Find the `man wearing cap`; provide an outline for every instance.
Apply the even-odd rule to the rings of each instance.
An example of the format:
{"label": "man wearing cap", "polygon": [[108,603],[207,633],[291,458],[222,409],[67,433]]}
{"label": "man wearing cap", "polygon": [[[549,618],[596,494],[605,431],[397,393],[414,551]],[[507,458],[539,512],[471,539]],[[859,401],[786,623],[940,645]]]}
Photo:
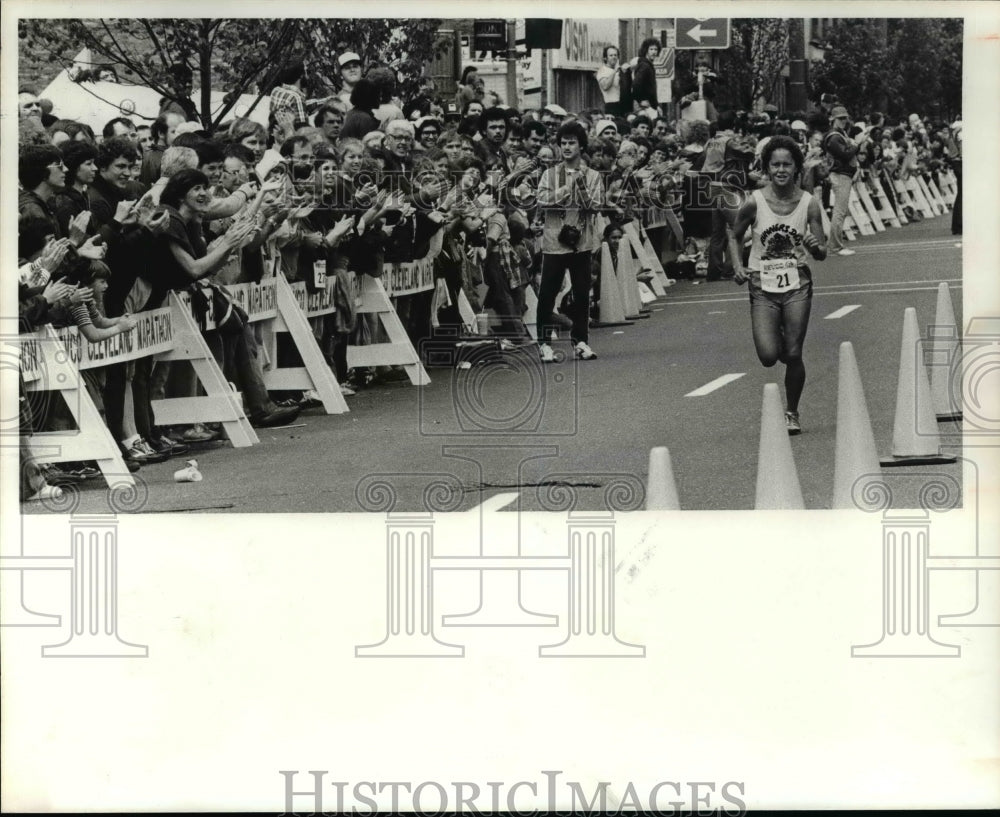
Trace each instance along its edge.
{"label": "man wearing cap", "polygon": [[596,133],[599,138],[603,139],[612,144],[617,148],[620,144],[622,140],[621,134],[619,132],[617,124],[614,120],[604,120],[596,124]]}
{"label": "man wearing cap", "polygon": [[348,111],[353,107],[350,100],[352,90],[362,78],[361,58],[356,52],[345,52],[338,57],[338,63],[340,70],[341,90],[336,96],[343,104]]}
{"label": "man wearing cap", "polygon": [[422,116],[415,121],[414,125],[416,137],[417,149],[421,151],[429,150],[437,145],[437,141],[441,134],[442,130],[440,121],[436,117],[430,116]]}
{"label": "man wearing cap", "polygon": [[823,137],[822,147],[833,159],[833,165],[829,177],[835,201],[831,220],[831,232],[828,248],[829,253],[845,256],[854,255],[855,251],[843,246],[843,224],[847,214],[853,179],[858,169],[857,151],[859,147],[846,135],[851,123],[850,117],[846,108],[838,105],[831,110],[831,130]]}
{"label": "man wearing cap", "polygon": [[555,144],[557,140],[557,135],[560,127],[563,121],[567,116],[567,112],[560,106],[553,104],[549,104],[543,110],[540,119],[542,124],[546,127],[547,135],[547,141],[551,144]]}

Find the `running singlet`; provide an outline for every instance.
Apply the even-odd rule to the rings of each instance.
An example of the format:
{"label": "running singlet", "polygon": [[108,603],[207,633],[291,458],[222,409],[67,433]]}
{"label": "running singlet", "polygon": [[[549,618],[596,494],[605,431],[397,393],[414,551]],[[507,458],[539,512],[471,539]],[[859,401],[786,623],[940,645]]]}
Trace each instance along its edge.
{"label": "running singlet", "polygon": [[748,266],[750,270],[760,274],[760,285],[765,292],[782,293],[798,289],[801,284],[799,268],[807,265],[808,255],[802,241],[808,227],[808,210],[812,195],[804,191],[796,208],[788,215],[777,215],[771,210],[761,190],[755,190],[753,194],[757,209],[756,217],[752,227],[752,243]]}

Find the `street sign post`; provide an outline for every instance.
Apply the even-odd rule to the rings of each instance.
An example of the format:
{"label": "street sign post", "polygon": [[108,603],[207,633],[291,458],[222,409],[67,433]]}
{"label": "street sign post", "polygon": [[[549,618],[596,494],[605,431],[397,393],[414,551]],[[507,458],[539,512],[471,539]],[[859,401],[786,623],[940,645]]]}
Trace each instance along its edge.
{"label": "street sign post", "polygon": [[494,20],[474,20],[473,46],[474,51],[505,51],[507,46],[506,20],[496,19]]}
{"label": "street sign post", "polygon": [[721,49],[728,48],[730,44],[730,20],[722,18],[675,18],[676,49]]}

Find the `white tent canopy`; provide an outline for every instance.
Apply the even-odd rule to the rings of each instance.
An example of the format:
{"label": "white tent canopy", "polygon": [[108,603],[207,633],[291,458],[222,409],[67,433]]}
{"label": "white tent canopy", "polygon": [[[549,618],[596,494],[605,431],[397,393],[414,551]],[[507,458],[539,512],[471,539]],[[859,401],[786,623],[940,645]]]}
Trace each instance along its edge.
{"label": "white tent canopy", "polygon": [[[117,117],[127,117],[137,124],[150,123],[158,116],[161,94],[145,86],[111,82],[74,82],[67,71],[63,69],[39,96],[53,102],[53,115],[63,119],[71,119],[89,126],[98,134],[108,121]],[[256,99],[255,95],[243,94],[227,115],[226,120],[245,116]],[[264,96],[249,115],[251,119],[260,123],[266,127],[269,113],[269,97]],[[213,113],[223,109],[225,92],[212,90],[211,103]],[[200,90],[191,95],[194,102],[200,108]]]}

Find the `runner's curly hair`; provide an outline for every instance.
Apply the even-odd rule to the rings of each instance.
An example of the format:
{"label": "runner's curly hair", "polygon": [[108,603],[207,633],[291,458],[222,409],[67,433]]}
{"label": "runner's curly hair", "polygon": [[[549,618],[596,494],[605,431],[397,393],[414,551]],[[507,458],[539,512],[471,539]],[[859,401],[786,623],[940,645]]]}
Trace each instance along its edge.
{"label": "runner's curly hair", "polygon": [[770,138],[767,142],[762,151],[761,158],[761,166],[766,173],[771,157],[774,151],[781,149],[787,150],[790,154],[796,167],[796,172],[799,173],[803,170],[804,162],[804,157],[800,147],[791,137],[783,135],[777,135]]}

